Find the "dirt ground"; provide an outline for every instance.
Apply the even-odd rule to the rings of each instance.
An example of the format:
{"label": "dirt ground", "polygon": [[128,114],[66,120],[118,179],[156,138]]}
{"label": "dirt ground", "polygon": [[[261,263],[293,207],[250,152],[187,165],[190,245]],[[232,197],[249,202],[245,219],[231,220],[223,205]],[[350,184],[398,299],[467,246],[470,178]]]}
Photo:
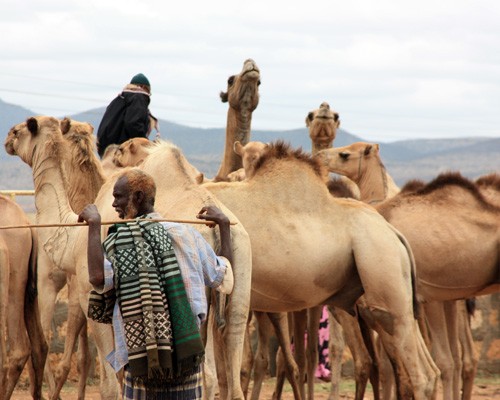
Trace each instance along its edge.
{"label": "dirt ground", "polygon": [[[500,399],[500,376],[494,377],[477,377],[474,386],[472,400],[487,400]],[[317,380],[315,384],[315,400],[327,400],[331,384]],[[354,399],[354,380],[346,378],[342,382],[340,393],[341,393],[341,399]],[[77,400],[77,393],[75,383],[69,381],[63,389],[61,396],[61,400]],[[269,378],[264,382],[260,397],[262,399],[271,399],[274,390],[275,378]],[[100,396],[98,386],[94,385],[88,385],[85,398],[91,400],[99,400]],[[32,399],[28,391],[24,388],[17,388],[12,398],[13,400],[25,400]],[[284,400],[291,400],[294,398],[290,387],[287,383],[282,398]],[[373,397],[370,386],[365,395],[364,399],[369,400],[373,400]],[[44,389],[44,394],[46,397],[46,392]],[[443,398],[438,395],[438,399]]]}

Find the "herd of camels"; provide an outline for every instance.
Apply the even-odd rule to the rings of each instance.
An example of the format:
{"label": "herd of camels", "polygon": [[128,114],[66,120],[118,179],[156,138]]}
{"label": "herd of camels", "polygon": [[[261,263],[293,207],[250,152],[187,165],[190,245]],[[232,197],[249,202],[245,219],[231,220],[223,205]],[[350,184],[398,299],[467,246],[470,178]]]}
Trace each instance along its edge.
{"label": "herd of camels", "polygon": [[[280,342],[279,371],[274,397],[279,399],[285,375],[291,383],[295,399],[314,398],[313,373],[318,358],[315,334],[308,336],[308,343],[295,339],[293,355],[289,341],[317,330],[321,306],[328,305],[332,372],[331,399],[339,399],[340,369],[336,363],[346,341],[353,355],[356,379],[356,399],[362,399],[369,380],[376,399],[436,399],[440,381],[443,399],[470,399],[476,367],[471,332],[464,300],[500,291],[500,175],[493,173],[473,181],[455,173],[441,174],[429,183],[411,181],[400,190],[384,168],[377,144],[359,142],[339,149],[332,146],[341,120],[326,102],[307,114],[306,121],[312,143],[312,154],[282,142],[264,143],[250,141],[252,114],[259,102],[260,71],[253,59],[245,61],[241,72],[229,78],[227,89],[220,98],[229,105],[223,161],[214,179],[208,179],[186,160],[180,149],[168,141],[155,142],[138,138],[109,148],[101,161],[96,157],[93,127],[87,123],[44,116],[31,117],[10,129],[4,145],[8,154],[20,157],[33,171],[37,223],[45,228],[0,230],[0,388],[0,400],[10,399],[23,368],[28,365],[32,398],[42,399],[42,380],[46,380],[49,399],[57,399],[69,372],[72,352],[79,341],[79,399],[84,399],[89,357],[87,327],[92,334],[100,360],[100,391],[102,399],[115,399],[120,393],[119,379],[104,358],[113,348],[111,327],[86,319],[89,287],[87,267],[86,227],[76,224],[79,211],[88,203],[96,203],[104,221],[117,219],[112,205],[112,189],[117,176],[125,168],[140,168],[152,175],[157,183],[156,209],[166,218],[190,221],[202,206],[214,203],[236,223],[231,229],[235,286],[221,318],[212,313],[204,332],[207,343],[204,370],[204,398],[257,399],[267,363],[270,326]],[[54,370],[47,363],[47,344],[57,293],[67,284],[70,298],[64,356]],[[12,201],[0,196],[0,226],[29,225],[25,213]],[[250,315],[258,322],[258,348],[254,355],[247,338]],[[217,231],[202,225],[196,226],[217,252],[219,242]],[[330,171],[342,177],[331,179]],[[255,380],[250,394],[250,376]],[[340,185],[348,195],[337,192]]]}

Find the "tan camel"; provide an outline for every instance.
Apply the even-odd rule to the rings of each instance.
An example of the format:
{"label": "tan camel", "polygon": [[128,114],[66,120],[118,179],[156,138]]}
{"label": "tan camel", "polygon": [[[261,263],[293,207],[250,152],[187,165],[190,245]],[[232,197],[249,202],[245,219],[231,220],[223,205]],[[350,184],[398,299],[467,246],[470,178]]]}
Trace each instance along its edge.
{"label": "tan camel", "polygon": [[258,105],[259,99],[260,71],[255,61],[248,59],[244,62],[242,71],[238,74],[230,77],[227,82],[227,92],[221,92],[220,95],[222,102],[227,102],[229,106],[227,117],[225,144],[222,163],[214,179],[216,181],[222,181],[226,180],[228,174],[242,167],[242,163],[241,159],[233,150],[233,146],[235,141],[245,144],[249,141],[250,137],[252,114]]}
{"label": "tan camel", "polygon": [[[22,371],[30,355],[32,360],[29,364],[31,383],[31,393],[34,399],[42,399],[42,390],[43,370],[48,349],[40,321],[38,306],[36,275],[36,264],[37,254],[36,233],[29,229],[0,230],[0,388],[0,399],[10,399]],[[0,226],[29,225],[29,221],[26,215],[19,205],[6,197],[0,195]]]}
{"label": "tan camel", "polygon": [[[342,310],[338,310],[329,313],[329,330],[335,332],[329,343],[329,352],[332,359],[331,388],[330,399],[340,399],[341,364],[335,365],[333,361],[341,362],[346,341],[353,357],[356,386],[355,400],[363,399],[367,382],[369,377],[373,387],[376,399],[378,395],[378,374],[376,368],[373,368],[373,359],[376,355],[363,342],[363,334],[360,329],[357,317],[350,316]],[[331,148],[340,124],[339,114],[330,108],[328,102],[323,102],[319,108],[309,112],[305,120],[312,143],[312,154],[316,155],[319,151]],[[314,335],[312,343],[308,344],[307,375],[313,374],[317,364],[318,357],[316,338]],[[341,173],[340,178],[347,187],[354,193],[353,198],[364,200],[356,182]],[[308,389],[310,397],[312,399],[314,387],[312,380],[308,380]],[[320,309],[312,311],[315,316],[313,320],[319,319]],[[336,331],[344,331],[343,338],[339,340],[342,335]]]}
{"label": "tan camel", "polygon": [[324,161],[328,167],[329,171],[346,176],[357,184],[360,190],[361,196],[361,200],[370,204],[375,204],[393,196],[401,191],[392,178],[387,172],[381,160],[379,152],[379,145],[365,142],[357,142],[348,146],[326,149],[318,153],[319,157],[323,157]]}
{"label": "tan camel", "polygon": [[[138,161],[142,162],[149,153],[149,144],[145,146],[145,142],[133,138],[121,145],[121,150],[117,152],[117,158],[115,164],[123,166],[136,166]],[[288,340],[286,334],[286,321],[283,315],[278,314],[274,315],[268,315],[263,313],[255,315],[259,323],[259,327],[270,323],[278,329],[277,336],[283,340]],[[263,370],[256,370],[254,378],[254,384],[252,390],[252,399],[259,398],[261,384],[265,375],[265,365],[267,365],[267,355],[265,351],[265,345],[259,345],[258,350],[258,356],[261,360],[257,364]],[[249,171],[249,175],[253,164],[258,160],[259,155],[267,146],[260,142],[249,142],[245,147],[247,155],[243,159],[243,164]],[[253,363],[250,350],[244,353],[245,363],[242,363],[241,371],[242,381],[242,388],[246,397]],[[293,356],[288,345],[285,344],[282,346],[288,350],[283,354],[287,359],[287,371],[293,390],[299,392],[298,382],[293,378],[297,374],[296,367],[293,362]],[[198,184],[203,181],[203,175],[195,168],[188,163],[183,166],[190,176],[194,177]],[[235,151],[241,151],[243,155],[243,147],[237,140],[235,143]],[[245,179],[245,172],[243,168],[241,170],[241,179]],[[258,332],[261,336],[265,332]],[[211,388],[209,392],[214,391]],[[130,150],[134,148],[133,152]]]}
{"label": "tan camel", "polygon": [[153,144],[150,140],[146,138],[138,137],[126,141],[120,145],[119,145],[113,155],[113,164],[118,167],[132,166],[136,166],[143,162],[145,157],[148,155],[146,149]]}
{"label": "tan camel", "polygon": [[[293,337],[298,338],[304,337],[305,332],[309,332],[306,349],[302,340],[295,340],[294,354],[299,374],[299,382],[291,384],[297,384],[301,393],[301,397],[305,398],[304,384],[307,381],[308,395],[309,400],[314,397],[314,381],[305,377],[314,375],[314,371],[316,367],[318,358],[318,346],[316,333],[320,318],[322,306],[295,312],[291,318],[293,322]],[[258,316],[259,340],[255,358],[254,377],[254,384],[252,390],[252,399],[259,398],[262,383],[269,363],[268,358],[268,346],[270,330],[268,330],[265,316],[261,312]],[[345,316],[343,311],[337,310],[337,319],[345,320],[347,339],[354,355],[355,367],[357,380],[361,380],[362,375],[366,375],[366,380],[371,366],[371,360],[368,355],[363,358],[360,353],[363,348],[360,330],[351,327],[356,320],[348,325],[349,317]],[[234,145],[234,151],[242,157],[243,168],[235,172],[243,171],[242,176],[249,179],[253,177],[256,165],[268,148],[268,144],[260,142],[250,141],[245,146],[237,141]],[[353,198],[357,195],[351,192],[352,185],[346,184],[346,180],[336,179],[329,179],[327,186],[329,191],[333,196]],[[278,397],[282,391],[284,382],[283,370],[279,369],[275,392]],[[340,370],[338,370],[338,379],[332,384],[332,398],[340,398],[338,393],[340,378]],[[359,383],[357,387],[356,399],[363,399],[366,384]],[[332,347],[331,354],[343,355],[343,346]],[[330,327],[335,330],[342,329],[338,322],[332,318],[330,322]],[[251,363],[246,366],[247,371],[251,369]],[[282,344],[285,349],[288,344]],[[334,346],[334,340],[330,346]],[[265,327],[261,331],[261,326]]]}
{"label": "tan camel", "polygon": [[[55,119],[50,117],[28,118],[26,123],[20,124],[10,132],[5,145],[9,154],[17,154],[38,173],[34,175],[36,199],[42,219],[53,222],[75,222],[78,216],[70,210],[63,183],[65,182],[64,141]],[[222,398],[243,399],[239,376],[239,366],[241,362],[241,349],[250,293],[251,255],[249,238],[241,223],[231,228],[231,235],[233,240],[235,285],[226,314],[226,325],[222,332],[218,329],[215,333],[220,352],[226,362],[226,371],[219,370],[219,377],[227,373],[227,383],[221,387]],[[164,158],[159,163],[144,163],[143,168],[157,178],[158,185],[157,196],[157,210],[165,216],[183,219],[192,219],[203,205],[218,204],[232,220],[237,221],[236,217],[195,181],[183,167],[186,162],[177,148],[168,154],[170,158],[168,164]],[[86,265],[86,229],[61,227],[53,230],[47,229],[49,233],[44,239],[44,246],[51,249],[52,258],[69,271],[72,267],[77,275],[82,308],[86,311],[88,304],[88,275]],[[103,219],[116,219],[116,213],[112,207],[112,190],[116,174],[103,185],[95,202],[101,212]],[[112,348],[110,328],[101,324],[92,324],[92,330],[95,334],[100,356],[108,354]],[[116,395],[116,378],[114,372],[103,371],[101,376],[106,378],[107,387],[101,387],[102,397]],[[215,231],[201,224],[199,229],[216,249],[218,241]],[[59,204],[58,210],[44,206],[55,202]],[[108,363],[101,359],[101,364],[108,368]],[[47,185],[54,190],[46,190]],[[166,153],[160,151],[163,158]]]}
{"label": "tan camel", "polygon": [[[35,191],[35,202],[37,209],[37,222],[42,224],[67,223],[77,223],[77,216],[71,208],[67,193],[68,187],[67,168],[70,163],[71,150],[68,141],[63,138],[59,120],[51,117],[40,116],[29,118],[26,122],[18,124],[10,130],[5,142],[5,148],[8,154],[19,156],[22,160],[32,168]],[[80,304],[85,313],[88,307],[88,293],[90,288],[86,263],[86,227],[55,227],[39,229],[40,245],[50,262],[69,274],[76,274]],[[115,399],[119,393],[119,389],[115,373],[109,364],[105,361],[105,357],[113,348],[111,326],[95,323],[88,320],[98,349],[100,360],[101,397],[105,399]],[[52,206],[57,203],[57,207]]]}
{"label": "tan camel", "polygon": [[[458,398],[460,389],[459,376],[462,363],[460,357],[462,353],[464,360],[464,373],[462,389],[464,399],[470,398],[476,366],[473,346],[468,318],[464,305],[456,302],[427,301],[424,306],[427,323],[431,331],[433,353],[437,363],[441,370],[445,394],[445,398]],[[378,154],[378,145],[375,153],[373,149],[376,145],[368,143],[356,143],[340,149],[331,149],[323,151],[319,154],[328,164],[329,169],[335,172],[341,172],[358,182],[361,192],[365,194],[366,201],[378,202],[384,194],[389,192],[387,188],[387,183],[392,181],[386,171]],[[423,190],[425,183],[415,180],[407,183],[401,192],[406,194]],[[417,270],[421,269],[417,254]],[[459,343],[463,350],[458,349]],[[370,169],[364,166],[370,164]]]}
{"label": "tan camel", "polygon": [[321,150],[328,148],[331,148],[336,135],[337,130],[340,126],[339,114],[333,110],[331,110],[329,105],[327,102],[323,102],[318,109],[309,112],[305,120],[313,146],[312,153],[314,154]]}
{"label": "tan camel", "polygon": [[[290,152],[281,144],[277,144],[257,163],[257,172],[252,178],[242,182],[204,184],[235,213],[246,227],[252,241],[253,267],[251,308],[262,311],[295,311],[325,303],[351,310],[364,289],[371,321],[385,342],[395,363],[401,366],[402,376],[407,370],[411,384],[403,380],[402,397],[414,394],[416,398],[429,398],[435,391],[436,370],[414,321],[411,317],[411,252],[401,243],[402,238],[371,208],[353,200],[333,199],[325,185],[326,175],[320,166],[300,151]],[[379,261],[384,267],[384,278],[376,272]],[[277,265],[286,266],[287,280],[282,279],[283,271]],[[402,350],[406,343],[413,351]],[[375,248],[385,248],[381,255]],[[405,279],[400,275],[403,271],[408,274]],[[325,242],[330,243],[326,248],[321,244]],[[321,240],[312,233],[318,232]],[[273,261],[273,254],[279,258]],[[364,226],[360,231],[355,227]]]}
{"label": "tan camel", "polygon": [[[460,398],[460,350],[458,346],[461,332],[469,335],[470,326],[464,324],[459,331],[458,323],[466,317],[457,315],[457,302],[449,300],[472,297],[500,290],[498,276],[499,262],[498,245],[500,241],[500,209],[485,201],[474,184],[457,174],[443,174],[417,192],[397,196],[391,201],[380,204],[377,208],[394,225],[408,236],[417,261],[420,293],[427,301],[424,305],[432,342],[433,352],[442,375],[444,394],[444,398],[456,399]],[[464,393],[470,394],[471,378],[470,374],[464,381]],[[449,332],[444,338],[442,332]]]}

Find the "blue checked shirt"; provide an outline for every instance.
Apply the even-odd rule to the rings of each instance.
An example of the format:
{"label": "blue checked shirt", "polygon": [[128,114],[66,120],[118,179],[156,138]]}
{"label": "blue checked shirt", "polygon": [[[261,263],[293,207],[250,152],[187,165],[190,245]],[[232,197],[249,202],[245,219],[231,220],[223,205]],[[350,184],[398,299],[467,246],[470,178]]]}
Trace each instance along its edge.
{"label": "blue checked shirt", "polygon": [[[216,288],[222,283],[225,274],[227,259],[217,256],[211,247],[198,231],[190,226],[176,223],[161,222],[172,240],[174,250],[183,279],[190,304],[199,326],[205,321],[207,313],[207,301],[205,293],[205,286]],[[106,358],[117,373],[128,363],[128,355],[123,326],[123,321],[117,300],[113,312],[113,325],[115,345],[113,350]],[[102,294],[114,287],[114,272],[111,262],[105,258],[104,264],[105,280],[103,289],[99,290]],[[153,213],[147,216],[154,219],[162,219],[161,215]]]}

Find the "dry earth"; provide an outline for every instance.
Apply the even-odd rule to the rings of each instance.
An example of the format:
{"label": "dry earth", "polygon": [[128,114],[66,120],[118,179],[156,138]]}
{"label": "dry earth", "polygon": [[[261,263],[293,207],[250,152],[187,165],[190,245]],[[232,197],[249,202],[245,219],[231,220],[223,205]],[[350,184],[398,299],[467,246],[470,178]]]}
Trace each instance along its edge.
{"label": "dry earth", "polygon": [[[487,400],[500,399],[500,376],[494,377],[478,377],[474,386],[472,400]],[[354,381],[351,379],[344,379],[341,386],[341,399],[354,399]],[[315,384],[315,400],[327,400],[330,384],[318,381]],[[271,399],[274,390],[275,378],[269,378],[264,382],[260,397],[262,399]],[[69,382],[64,388],[60,398],[63,400],[76,400],[77,396],[76,387],[74,382]],[[85,398],[91,400],[99,400],[100,398],[98,387],[95,385],[88,385]],[[12,399],[17,400],[27,400],[32,398],[26,389],[20,388],[15,391]],[[289,385],[286,385],[284,393],[282,397],[283,400],[293,400],[293,394]],[[371,388],[368,388],[364,398],[367,400],[373,400],[373,396],[371,392]],[[438,395],[438,399],[443,398]]]}

